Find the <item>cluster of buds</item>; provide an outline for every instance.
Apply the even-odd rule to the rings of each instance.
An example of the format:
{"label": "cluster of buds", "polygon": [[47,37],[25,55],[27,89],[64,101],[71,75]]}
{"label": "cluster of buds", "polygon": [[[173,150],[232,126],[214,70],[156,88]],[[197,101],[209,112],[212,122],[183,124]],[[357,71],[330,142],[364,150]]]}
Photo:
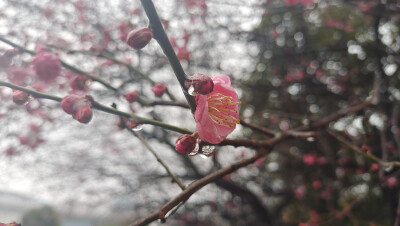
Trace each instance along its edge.
{"label": "cluster of buds", "polygon": [[143,48],[150,42],[153,37],[153,33],[151,29],[147,28],[141,28],[132,31],[128,33],[126,42],[127,42],[128,45],[136,50],[142,49]]}
{"label": "cluster of buds", "polygon": [[212,92],[214,87],[214,84],[212,79],[208,76],[200,73],[196,73],[185,81],[185,87],[191,95],[195,95],[199,94],[206,95]]}
{"label": "cluster of buds", "polygon": [[23,105],[27,103],[30,99],[30,94],[27,93],[23,91],[19,90],[13,90],[12,97],[14,103],[18,105]]}
{"label": "cluster of buds", "polygon": [[92,105],[93,99],[90,95],[82,96],[72,94],[63,98],[61,102],[61,106],[64,111],[68,114],[72,114],[73,118],[82,123],[87,123],[91,120],[93,115],[91,107]]}

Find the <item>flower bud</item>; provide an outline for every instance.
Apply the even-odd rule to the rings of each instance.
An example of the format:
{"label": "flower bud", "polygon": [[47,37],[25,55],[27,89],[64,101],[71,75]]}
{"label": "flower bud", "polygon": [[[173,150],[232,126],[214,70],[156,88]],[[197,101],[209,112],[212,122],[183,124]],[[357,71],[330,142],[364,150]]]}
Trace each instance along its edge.
{"label": "flower bud", "polygon": [[167,88],[167,86],[166,85],[161,83],[158,83],[152,87],[152,90],[156,97],[161,97],[165,92]]}
{"label": "flower bud", "polygon": [[183,134],[185,135],[181,135],[176,141],[176,149],[179,153],[184,154],[188,154],[192,152],[196,146],[197,142],[197,140],[194,136],[187,134]]}
{"label": "flower bud", "polygon": [[89,123],[92,118],[93,112],[92,114],[92,109],[88,106],[83,106],[79,108],[78,108],[73,115],[73,118],[77,120],[82,123]]}
{"label": "flower bud", "polygon": [[48,53],[42,52],[35,56],[35,57],[32,62],[33,68],[36,73],[37,77],[41,80],[45,81],[50,82],[54,81],[60,74],[61,70],[61,63],[58,57],[54,55]]}
{"label": "flower bud", "polygon": [[129,92],[124,95],[127,101],[131,103],[132,103],[138,100],[139,96],[139,91],[135,90],[130,92]]}
{"label": "flower bud", "polygon": [[5,68],[9,67],[12,61],[12,58],[18,53],[18,49],[8,49],[10,50],[6,50],[1,56],[0,54],[0,68]]}
{"label": "flower bud", "polygon": [[179,60],[183,60],[188,61],[190,60],[190,53],[185,46],[183,47],[178,47],[177,53],[177,57]]}
{"label": "flower bud", "polygon": [[64,97],[61,102],[61,106],[64,111],[68,114],[73,114],[74,110],[74,107],[75,103],[81,99],[83,98],[77,95],[73,95],[73,94]]}
{"label": "flower bud", "polygon": [[139,28],[141,29],[137,29],[130,32],[129,33],[126,41],[128,45],[137,50],[141,49],[147,45],[151,40],[153,37],[153,32],[148,28]]}
{"label": "flower bud", "polygon": [[69,83],[70,85],[73,90],[85,90],[86,87],[87,77],[86,77],[82,75],[78,75],[73,77],[69,80]]}
{"label": "flower bud", "polygon": [[13,102],[18,105],[22,105],[26,103],[29,99],[29,95],[30,96],[28,93],[18,90],[13,90],[12,99],[13,97]]}
{"label": "flower bud", "polygon": [[188,87],[193,86],[194,92],[199,94],[206,95],[212,92],[214,87],[214,84],[212,79],[208,76],[200,73],[196,73],[189,79],[185,82],[185,86],[188,86],[185,88],[190,88]]}

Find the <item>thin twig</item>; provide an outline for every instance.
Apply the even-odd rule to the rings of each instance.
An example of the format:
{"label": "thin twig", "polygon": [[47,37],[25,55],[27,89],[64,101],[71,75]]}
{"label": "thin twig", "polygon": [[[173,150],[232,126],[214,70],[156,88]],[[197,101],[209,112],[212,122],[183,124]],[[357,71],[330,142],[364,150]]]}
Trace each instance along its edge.
{"label": "thin twig", "polygon": [[252,129],[256,131],[258,131],[266,135],[270,136],[274,136],[278,133],[277,132],[264,127],[259,126],[254,124],[245,122],[242,118],[240,121],[240,124],[244,126]]}
{"label": "thin twig", "polygon": [[327,130],[328,133],[334,137],[339,141],[348,147],[352,150],[358,153],[363,155],[368,158],[378,163],[382,166],[386,167],[391,166],[396,166],[400,167],[400,162],[396,161],[385,161],[379,158],[371,153],[367,151],[364,151],[351,143],[344,138],[337,134],[331,130]]}
{"label": "thin twig", "polygon": [[157,160],[164,168],[171,177],[176,184],[183,190],[185,190],[185,186],[172,172],[166,164],[157,154],[154,150],[143,137],[139,134],[132,130],[128,129],[128,131],[137,137],[143,144],[153,155]]}
{"label": "thin twig", "polygon": [[[155,120],[146,118],[133,114],[121,111],[101,104],[95,101],[92,102],[92,107],[98,110],[116,115],[136,119],[139,123],[146,124],[150,124],[156,126],[162,127],[162,128],[180,133],[188,134],[192,134],[193,132],[187,129],[178,127]],[[23,91],[31,95],[36,98],[53,100],[54,101],[61,102],[62,99],[63,98],[47,94],[30,89],[12,84],[4,81],[0,81],[0,86],[3,86]]]}
{"label": "thin twig", "polygon": [[[102,79],[92,75],[87,72],[83,71],[82,70],[71,65],[67,63],[60,59],[61,64],[66,68],[79,74],[83,75],[92,80],[98,82],[103,85],[107,88],[114,91],[114,92],[118,92],[118,89],[114,87],[107,82],[103,80]],[[18,48],[20,51],[28,53],[32,55],[36,55],[37,54],[33,51],[26,49],[26,48],[11,41],[10,41],[2,36],[0,36],[0,41],[1,41],[10,45],[14,47],[14,48]]]}

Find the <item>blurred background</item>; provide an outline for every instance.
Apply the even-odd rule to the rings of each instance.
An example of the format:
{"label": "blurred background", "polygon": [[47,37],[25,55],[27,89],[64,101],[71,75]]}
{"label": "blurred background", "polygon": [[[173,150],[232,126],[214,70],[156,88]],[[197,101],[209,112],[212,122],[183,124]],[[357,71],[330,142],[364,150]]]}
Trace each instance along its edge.
{"label": "blurred background", "polygon": [[[351,0],[153,0],[171,43],[187,74],[201,73],[209,75],[228,74],[241,99],[240,116],[242,120],[279,132],[310,124],[327,115],[359,104],[375,96],[374,104],[349,114],[316,131],[317,137],[289,139],[276,145],[267,156],[205,187],[196,193],[167,220],[167,225],[398,225],[400,138],[399,121],[400,3],[396,0],[365,1]],[[63,112],[58,102],[35,99],[23,106],[14,105],[11,98],[12,89],[1,87],[0,92],[0,222],[20,221],[25,226],[50,225],[126,225],[156,210],[181,191],[152,155],[136,137],[118,127],[119,117],[94,110],[94,119],[87,125],[81,124]],[[192,130],[196,128],[190,110],[179,107],[145,104],[158,100],[171,100],[167,95],[157,99],[150,89],[154,83],[165,83],[178,101],[183,102],[184,97],[166,57],[154,39],[141,51],[133,51],[125,42],[128,31],[149,25],[139,1],[41,0],[0,0],[0,37],[20,45],[29,50],[47,49],[64,61],[107,82],[119,91],[114,91],[94,81],[85,83],[85,89],[78,92],[92,95],[96,101],[109,106],[114,103],[119,109]],[[186,185],[216,170],[253,155],[255,150],[243,147],[218,146],[211,157],[181,155],[174,150],[175,140],[180,134],[145,124],[139,132],[169,167]],[[39,83],[32,75],[32,54],[22,53],[15,56],[10,67],[0,69],[0,80],[22,84],[50,94],[62,97],[77,91],[71,89],[70,78],[77,75],[65,68],[54,84]],[[239,124],[229,138],[264,140],[271,137]],[[138,89],[143,102],[128,103],[122,94]],[[13,47],[0,41],[0,54]],[[24,75],[19,77],[15,67]]]}

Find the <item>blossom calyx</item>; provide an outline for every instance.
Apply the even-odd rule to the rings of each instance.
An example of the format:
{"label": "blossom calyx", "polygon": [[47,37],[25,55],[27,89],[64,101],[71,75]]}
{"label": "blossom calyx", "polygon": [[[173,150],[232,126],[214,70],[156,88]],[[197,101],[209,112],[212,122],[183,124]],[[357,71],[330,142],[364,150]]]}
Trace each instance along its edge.
{"label": "blossom calyx", "polygon": [[197,73],[185,81],[185,85],[188,90],[191,87],[193,87],[193,90],[195,94],[199,94],[206,95],[212,92],[214,88],[214,83],[212,79],[208,76],[200,73]]}
{"label": "blossom calyx", "polygon": [[193,135],[187,134],[183,134],[185,135],[181,135],[176,141],[176,145],[175,147],[178,152],[182,154],[188,154],[192,152],[195,148],[197,143],[197,138]]}
{"label": "blossom calyx", "polygon": [[128,33],[126,42],[127,42],[128,45],[137,50],[144,48],[151,40],[153,37],[153,33],[151,29],[147,28],[141,28],[132,31]]}
{"label": "blossom calyx", "polygon": [[22,105],[26,103],[27,103],[28,99],[29,101],[30,94],[27,93],[23,91],[19,90],[13,90],[12,97],[14,103],[18,105]]}

